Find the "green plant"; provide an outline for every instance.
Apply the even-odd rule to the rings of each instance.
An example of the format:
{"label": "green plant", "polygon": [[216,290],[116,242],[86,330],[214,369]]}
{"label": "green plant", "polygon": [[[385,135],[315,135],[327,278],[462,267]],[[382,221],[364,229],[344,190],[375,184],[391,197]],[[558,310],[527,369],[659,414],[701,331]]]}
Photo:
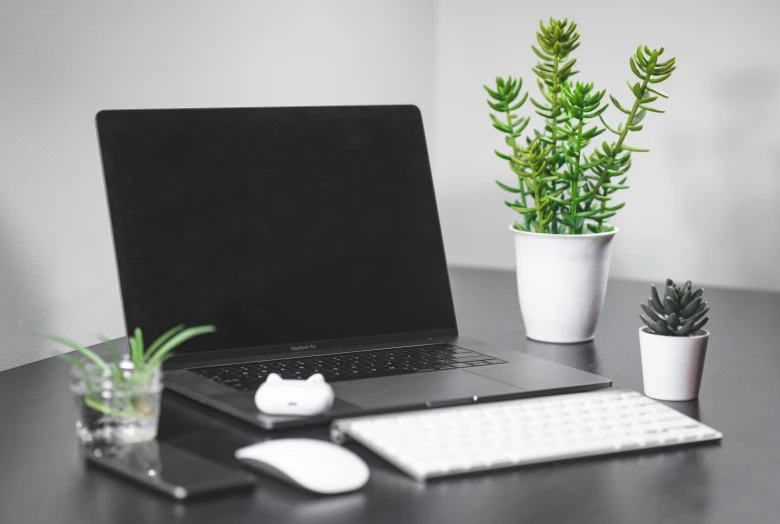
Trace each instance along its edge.
{"label": "green plant", "polygon": [[707,303],[703,301],[703,288],[692,292],[691,281],[687,281],[683,286],[677,286],[671,279],[667,279],[664,297],[661,299],[655,286],[651,286],[651,295],[646,304],[640,304],[644,314],[640,314],[641,319],[652,333],[659,335],[683,337],[693,335],[702,329],[709,319],[706,315],[709,311]]}
{"label": "green plant", "polygon": [[[496,149],[495,154],[507,163],[517,178],[517,187],[496,181],[500,188],[518,196],[505,204],[524,216],[523,221],[513,224],[517,230],[559,234],[598,233],[614,229],[605,222],[626,204],[611,204],[614,193],[627,188],[626,177],[632,161],[631,154],[649,150],[626,145],[627,136],[642,129],[642,123],[648,112],[663,113],[661,109],[649,106],[660,97],[669,98],[655,86],[668,79],[676,67],[674,58],[664,61],[659,60],[665,49],[652,50],[641,44],[629,61],[631,71],[639,80],[628,84],[635,101],[628,106],[622,105],[614,96],[610,95],[613,106],[625,115],[625,121],[612,128],[602,116],[609,104],[603,102],[606,90],[597,91],[592,83],[574,83],[569,79],[579,72],[573,69],[578,60],[570,56],[580,45],[575,21],[550,19],[548,24],[540,23],[540,31],[536,33],[538,47],[531,46],[539,60],[533,69],[542,100],[530,99],[536,114],[544,118],[544,127],[527,136],[523,134],[530,121],[530,117],[516,114],[529,97],[527,92],[521,96],[522,78],[498,77],[494,88],[483,86],[490,97],[487,103],[496,114],[490,114],[493,126],[505,135],[505,143],[511,149],[507,154]],[[605,141],[588,154],[586,149],[594,139],[607,130],[616,135],[614,141]]]}
{"label": "green plant", "polygon": [[112,355],[109,363],[93,351],[77,343],[59,336],[48,334],[42,336],[46,338],[63,344],[77,351],[84,357],[85,362],[69,355],[57,355],[80,371],[87,389],[84,402],[93,409],[111,415],[126,417],[135,416],[139,411],[132,398],[126,399],[126,405],[118,408],[103,400],[100,395],[101,389],[99,385],[94,383],[95,379],[103,380],[110,379],[117,390],[132,392],[147,385],[154,371],[166,360],[172,356],[175,348],[193,337],[216,331],[215,326],[202,326],[187,328],[182,324],[171,329],[159,337],[149,346],[145,347],[142,330],[136,327],[133,335],[128,337],[129,353],[122,358],[113,343],[107,340],[103,341]]}

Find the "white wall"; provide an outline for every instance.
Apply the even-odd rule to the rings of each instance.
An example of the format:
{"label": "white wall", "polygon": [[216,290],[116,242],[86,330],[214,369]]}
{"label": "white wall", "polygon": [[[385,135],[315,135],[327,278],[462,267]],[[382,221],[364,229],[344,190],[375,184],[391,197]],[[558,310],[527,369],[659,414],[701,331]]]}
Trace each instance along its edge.
{"label": "white wall", "polygon": [[[652,149],[649,154],[637,155],[629,179],[632,188],[619,194],[628,204],[613,220],[622,229],[615,242],[612,275],[638,279],[693,278],[697,283],[780,289],[780,83],[779,42],[780,1],[724,0],[710,2],[606,0],[539,2],[484,0],[478,1],[443,1],[438,4],[435,150],[437,186],[449,258],[452,263],[507,268],[514,266],[512,240],[508,227],[518,215],[502,205],[506,194],[493,184],[493,179],[512,180],[510,171],[491,151],[502,146],[502,136],[491,127],[482,84],[492,82],[496,75],[521,75],[533,95],[538,92],[531,69],[537,60],[530,49],[540,19],[570,17],[578,21],[582,45],[576,52],[581,80],[593,81],[621,99],[631,99],[625,82],[632,77],[627,61],[638,45],[663,46],[678,59],[678,69],[662,88],[670,94],[665,115],[649,115],[644,128],[630,143]],[[540,116],[532,122],[540,127]]]}
{"label": "white wall", "polygon": [[664,45],[679,59],[679,69],[664,87],[671,94],[666,115],[652,115],[634,143],[652,148],[651,154],[637,157],[631,176],[632,189],[622,193],[628,204],[615,221],[622,229],[615,246],[613,275],[641,279],[692,278],[700,283],[780,289],[780,204],[780,118],[780,66],[775,57],[779,42],[780,2],[751,0],[700,3],[663,0],[647,2],[597,0],[548,3],[489,0],[218,1],[0,0],[0,370],[51,355],[54,349],[37,335],[48,331],[89,343],[124,332],[93,120],[94,113],[103,108],[408,103],[420,105],[426,122],[448,256],[453,264],[512,268],[512,239],[507,227],[515,219],[492,180],[511,176],[491,152],[502,140],[489,124],[482,85],[500,74],[522,75],[533,91],[531,44],[540,17],[575,17],[582,33],[581,76],[618,95],[625,92],[629,57],[637,44]]}
{"label": "white wall", "polygon": [[20,0],[2,3],[0,19],[0,370],[51,355],[56,348],[37,336],[50,331],[91,345],[99,336],[118,337],[124,331],[93,118],[103,108],[308,105],[392,103],[414,103],[421,107],[426,123],[433,121],[434,5],[432,1],[215,1]]}

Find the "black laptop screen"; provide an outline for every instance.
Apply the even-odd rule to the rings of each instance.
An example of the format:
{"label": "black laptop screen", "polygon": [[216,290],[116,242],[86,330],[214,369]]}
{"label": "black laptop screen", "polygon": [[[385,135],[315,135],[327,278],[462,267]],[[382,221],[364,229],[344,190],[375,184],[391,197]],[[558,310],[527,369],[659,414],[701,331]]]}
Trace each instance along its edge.
{"label": "black laptop screen", "polygon": [[142,327],[147,341],[176,325],[215,324],[218,333],[185,343],[181,352],[203,351],[285,345],[308,342],[454,329],[455,321],[427,150],[419,111],[413,106],[373,107],[265,108],[102,111],[96,116],[127,328]]}

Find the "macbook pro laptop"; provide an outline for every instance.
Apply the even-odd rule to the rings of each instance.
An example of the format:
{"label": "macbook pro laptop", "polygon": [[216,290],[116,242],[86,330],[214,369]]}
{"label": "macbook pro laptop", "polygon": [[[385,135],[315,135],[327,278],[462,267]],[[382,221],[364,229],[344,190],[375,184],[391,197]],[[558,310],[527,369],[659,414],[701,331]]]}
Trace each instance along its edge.
{"label": "macbook pro laptop", "polygon": [[[165,383],[170,390],[266,429],[322,422],[337,417],[596,389],[611,386],[609,379],[459,336],[458,332],[421,114],[415,106],[104,110],[96,118],[127,331],[140,327],[149,341],[176,325],[216,325],[217,332],[188,340],[166,364]],[[254,392],[271,371],[285,378],[305,378],[319,371],[337,393],[334,407],[324,416],[307,419],[261,415],[253,403]]]}

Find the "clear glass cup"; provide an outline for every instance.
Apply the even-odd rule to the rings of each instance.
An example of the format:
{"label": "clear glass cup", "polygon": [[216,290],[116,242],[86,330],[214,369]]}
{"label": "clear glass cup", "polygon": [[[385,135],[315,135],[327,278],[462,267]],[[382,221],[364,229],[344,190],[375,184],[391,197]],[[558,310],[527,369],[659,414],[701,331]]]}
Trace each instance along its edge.
{"label": "clear glass cup", "polygon": [[112,365],[108,372],[94,365],[88,365],[82,369],[73,367],[71,389],[74,394],[78,411],[76,426],[77,435],[83,445],[92,447],[119,446],[149,441],[156,438],[158,427],[162,389],[162,372],[160,367],[147,371],[136,372],[133,363],[129,360],[122,360],[118,366]]}

